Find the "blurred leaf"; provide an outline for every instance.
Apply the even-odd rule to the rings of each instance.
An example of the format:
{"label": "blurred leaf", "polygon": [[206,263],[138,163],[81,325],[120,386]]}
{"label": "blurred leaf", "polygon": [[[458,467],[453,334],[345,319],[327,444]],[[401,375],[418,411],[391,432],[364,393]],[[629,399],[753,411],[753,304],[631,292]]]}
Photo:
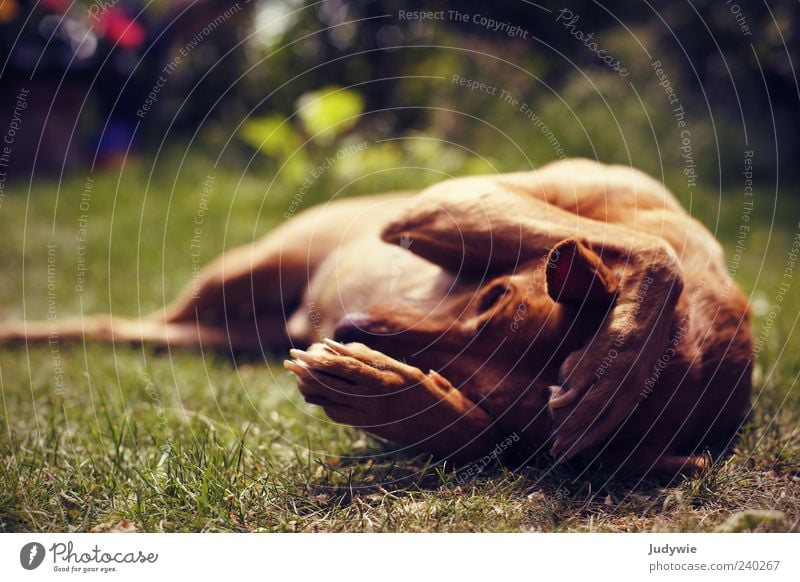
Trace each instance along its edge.
{"label": "blurred leaf", "polygon": [[274,115],[257,118],[252,118],[245,123],[240,131],[240,136],[245,142],[269,156],[277,158],[285,158],[293,154],[302,145],[302,140],[290,123],[282,117]]}
{"label": "blurred leaf", "polygon": [[355,91],[334,86],[330,86],[319,90],[306,93],[299,98],[297,104],[297,113],[303,125],[309,134],[317,141],[324,144],[329,144],[339,135],[344,132],[355,124],[364,107],[364,101],[361,95]]}

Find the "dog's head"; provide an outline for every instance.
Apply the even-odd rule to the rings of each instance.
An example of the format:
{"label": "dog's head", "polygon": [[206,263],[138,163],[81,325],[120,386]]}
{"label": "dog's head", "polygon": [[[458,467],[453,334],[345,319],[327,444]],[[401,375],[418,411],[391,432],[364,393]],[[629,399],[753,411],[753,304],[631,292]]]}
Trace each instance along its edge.
{"label": "dog's head", "polygon": [[[542,411],[546,402],[548,385],[557,383],[558,368],[567,356],[585,343],[598,328],[614,303],[618,279],[587,244],[573,238],[564,240],[539,256],[509,266],[505,257],[496,265],[491,265],[480,276],[470,269],[452,280],[448,292],[436,297],[417,300],[388,296],[385,302],[364,313],[349,314],[336,326],[336,340],[359,341],[421,368],[437,370],[483,406],[496,409],[509,419],[518,413],[530,425],[531,409]],[[545,431],[542,424],[529,430]],[[442,271],[446,278],[453,278],[450,272]],[[398,232],[398,237],[412,235]]]}

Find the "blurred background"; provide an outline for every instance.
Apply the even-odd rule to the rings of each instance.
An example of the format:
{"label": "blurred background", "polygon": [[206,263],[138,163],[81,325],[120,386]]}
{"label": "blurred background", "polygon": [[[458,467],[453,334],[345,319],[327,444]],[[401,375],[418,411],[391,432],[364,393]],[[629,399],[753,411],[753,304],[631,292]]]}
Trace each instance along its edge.
{"label": "blurred background", "polygon": [[[633,2],[620,9],[589,1],[571,1],[556,9],[529,2],[360,1],[328,0],[308,4],[298,0],[206,1],[62,0],[1,0],[0,5],[0,44],[2,48],[0,130],[9,127],[20,89],[30,90],[23,130],[16,136],[11,164],[14,180],[80,171],[130,155],[153,155],[166,141],[182,140],[237,165],[256,147],[264,156],[258,167],[275,170],[291,156],[313,157],[316,149],[347,138],[376,141],[423,134],[438,141],[387,144],[362,155],[370,168],[388,167],[408,158],[450,171],[470,171],[473,156],[500,172],[543,163],[561,153],[634,164],[656,174],[682,168],[680,132],[671,105],[684,107],[698,176],[712,185],[740,174],[744,149],[757,151],[756,176],[774,180],[781,154],[786,178],[797,179],[798,169],[789,153],[798,151],[798,86],[791,55],[799,59],[798,6],[795,2],[766,3],[749,1]],[[531,108],[552,131],[555,141],[500,98],[503,89]],[[496,87],[495,95],[451,82],[452,74]],[[679,101],[671,104],[654,66],[657,61]],[[302,110],[302,105],[339,88],[344,90]],[[301,158],[288,171],[295,176]]]}
{"label": "blurred background", "polygon": [[[251,240],[300,209],[334,197],[397,188],[417,188],[451,175],[530,169],[561,157],[582,156],[639,167],[665,181],[688,208],[731,245],[736,243],[744,207],[765,220],[795,224],[799,106],[794,61],[800,41],[797,4],[718,0],[683,2],[631,2],[621,8],[590,1],[570,1],[557,8],[526,1],[494,2],[297,0],[183,1],[90,0],[1,0],[0,132],[5,136],[0,163],[3,209],[22,246],[19,212],[8,204],[33,202],[34,215],[52,226],[50,237],[75,248],[75,220],[86,214],[94,219],[85,236],[107,241],[115,219],[117,232],[140,241],[142,232],[157,232],[164,253],[186,256],[200,204],[206,229],[202,263],[230,244]],[[748,249],[760,248],[759,234],[748,234]]]}

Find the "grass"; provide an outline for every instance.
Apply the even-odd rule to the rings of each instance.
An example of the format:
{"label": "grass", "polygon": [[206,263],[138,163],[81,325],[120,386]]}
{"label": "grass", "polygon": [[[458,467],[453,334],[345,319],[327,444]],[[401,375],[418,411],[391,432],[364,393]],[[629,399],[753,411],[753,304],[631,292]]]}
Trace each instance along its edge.
{"label": "grass", "polygon": [[[796,384],[800,366],[797,329],[800,295],[795,288],[782,297],[780,314],[767,329],[766,306],[776,303],[796,225],[771,225],[771,206],[766,200],[757,209],[737,278],[753,299],[758,314],[753,331],[768,338],[759,359],[754,415],[735,453],[702,479],[664,487],[652,483],[578,479],[567,469],[553,470],[543,458],[519,472],[492,466],[470,481],[459,482],[450,467],[419,457],[390,454],[387,447],[356,430],[332,424],[302,400],[278,360],[231,362],[216,355],[97,345],[4,348],[0,353],[0,531],[399,531],[711,531],[742,509],[768,509],[783,512],[785,517],[756,527],[759,531],[797,531],[800,513],[800,398]],[[121,172],[93,174],[89,210],[79,207],[86,180],[80,175],[66,180],[9,188],[0,208],[2,286],[0,290],[0,318],[45,318],[53,305],[58,317],[105,310],[132,316],[158,307],[192,277],[193,259],[189,245],[200,213],[202,235],[197,259],[204,264],[224,248],[251,240],[276,224],[291,196],[278,188],[269,192],[256,170],[242,175],[225,172],[201,155],[190,155],[183,165],[166,155],[152,168],[141,162]],[[735,243],[741,208],[735,193],[724,199],[720,213],[714,196],[693,200],[696,212],[711,225],[719,218],[719,235],[730,251]],[[86,288],[77,293],[79,219],[87,214]],[[214,184],[207,211],[199,213],[202,183],[210,173]],[[49,274],[47,243],[57,245]],[[322,196],[326,181],[303,204]],[[412,174],[392,178],[401,186]],[[777,216],[793,214],[784,207]]]}

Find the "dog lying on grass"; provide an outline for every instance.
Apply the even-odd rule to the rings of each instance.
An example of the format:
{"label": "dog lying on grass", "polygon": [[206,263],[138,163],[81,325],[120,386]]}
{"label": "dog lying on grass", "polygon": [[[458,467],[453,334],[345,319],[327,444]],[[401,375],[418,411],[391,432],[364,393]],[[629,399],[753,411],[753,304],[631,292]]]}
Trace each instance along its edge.
{"label": "dog lying on grass", "polygon": [[[300,213],[256,243],[227,252],[202,270],[202,277],[165,310],[140,321],[104,316],[57,322],[59,338],[130,342],[236,351],[278,351],[293,347],[284,366],[295,375],[306,401],[323,407],[332,420],[358,427],[396,443],[462,462],[481,457],[510,435],[530,454],[546,448],[557,461],[572,459],[586,466],[642,475],[696,475],[709,468],[706,451],[727,449],[748,413],[751,388],[751,340],[747,299],[727,275],[722,249],[708,230],[689,216],[662,184],[636,170],[584,160],[567,160],[530,172],[450,179],[416,193],[401,192],[334,202]],[[51,323],[6,323],[0,330],[0,341],[46,341]]]}

